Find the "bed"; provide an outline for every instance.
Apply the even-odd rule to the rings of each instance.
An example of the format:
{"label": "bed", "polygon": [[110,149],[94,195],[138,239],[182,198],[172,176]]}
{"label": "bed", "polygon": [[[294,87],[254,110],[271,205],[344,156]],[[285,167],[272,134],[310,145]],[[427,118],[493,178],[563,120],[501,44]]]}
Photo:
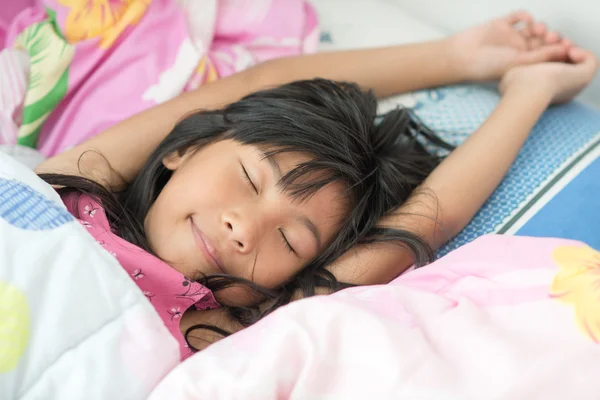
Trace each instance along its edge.
{"label": "bed", "polygon": [[[600,254],[584,244],[600,249],[599,173],[600,111],[575,102],[549,109],[540,120],[504,181],[466,229],[439,251],[436,263],[398,278],[389,285],[347,290],[332,296],[304,300],[284,308],[249,329],[215,345],[181,365],[161,382],[151,398],[156,400],[168,394],[187,399],[205,398],[242,399],[360,399],[368,397],[380,399],[595,399],[600,390],[590,372],[599,370],[597,339],[583,345],[572,330],[574,322],[589,332],[600,329],[600,305],[596,289],[590,289],[581,306],[588,307],[590,319],[574,304],[557,306],[562,272],[579,279],[566,265],[598,274],[576,263],[598,258]],[[330,50],[429,40],[444,36],[444,32],[403,11],[399,2],[384,1],[370,2],[328,0],[315,2],[321,18],[321,49]],[[384,100],[379,104],[382,113],[400,105],[414,108],[417,115],[450,142],[458,145],[484,120],[498,101],[498,94],[489,86],[460,85],[412,93]],[[577,280],[583,287],[587,279]],[[594,277],[589,285],[598,285]]]}
{"label": "bed", "polygon": [[[576,102],[551,109],[540,120],[508,176],[467,228],[440,251],[437,263],[402,276],[389,285],[352,289],[332,296],[307,299],[285,307],[254,326],[216,344],[178,365],[178,349],[148,301],[116,261],[68,214],[55,192],[12,155],[33,165],[40,160],[35,153],[11,147],[12,156],[0,154],[0,398],[43,399],[170,398],[193,399],[356,399],[368,396],[380,399],[542,399],[557,398],[598,399],[600,366],[600,304],[594,291],[594,269],[577,287],[587,291],[586,304],[562,296],[558,289],[574,260],[594,260],[600,247],[599,172],[600,112]],[[428,40],[443,36],[444,32],[403,12],[397,2],[314,1],[321,20],[320,49],[326,50]],[[485,119],[499,99],[492,87],[462,85],[417,92],[381,101],[381,113],[399,105],[413,107],[420,119],[457,145]],[[562,238],[540,240],[529,236]],[[511,235],[523,236],[515,242]]]}

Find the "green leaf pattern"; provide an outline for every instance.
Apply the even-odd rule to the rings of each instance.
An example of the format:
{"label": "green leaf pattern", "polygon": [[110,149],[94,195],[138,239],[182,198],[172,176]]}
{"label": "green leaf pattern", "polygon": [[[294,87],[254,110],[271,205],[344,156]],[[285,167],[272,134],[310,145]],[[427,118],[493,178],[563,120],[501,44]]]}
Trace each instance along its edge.
{"label": "green leaf pattern", "polygon": [[15,48],[25,50],[30,56],[30,73],[23,111],[23,122],[19,130],[18,144],[36,148],[42,126],[52,111],[65,96],[68,88],[68,77],[69,67],[74,55],[74,46],[67,43],[56,30],[51,19],[33,24],[24,30],[17,38],[15,42]]}

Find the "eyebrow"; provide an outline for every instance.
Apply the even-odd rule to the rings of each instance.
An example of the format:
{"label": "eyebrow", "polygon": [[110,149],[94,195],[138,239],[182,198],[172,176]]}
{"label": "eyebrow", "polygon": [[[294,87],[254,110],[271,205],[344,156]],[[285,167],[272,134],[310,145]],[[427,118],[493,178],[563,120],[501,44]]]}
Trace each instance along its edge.
{"label": "eyebrow", "polygon": [[320,233],[317,228],[316,226],[308,217],[304,216],[301,216],[297,218],[308,228],[315,238],[318,249],[320,249],[322,244],[321,241]]}
{"label": "eyebrow", "polygon": [[[299,216],[297,219],[303,224],[305,225],[308,230],[312,233],[315,239],[318,248],[320,249],[322,244],[320,232],[314,223],[306,216]],[[265,155],[265,157],[268,161],[273,173],[276,182],[280,181],[283,175],[280,166],[272,155],[270,156]]]}
{"label": "eyebrow", "polygon": [[275,160],[273,156],[266,156],[265,154],[265,157],[268,161],[273,173],[275,180],[275,182],[279,182],[281,179],[283,175],[280,167],[276,160]]}

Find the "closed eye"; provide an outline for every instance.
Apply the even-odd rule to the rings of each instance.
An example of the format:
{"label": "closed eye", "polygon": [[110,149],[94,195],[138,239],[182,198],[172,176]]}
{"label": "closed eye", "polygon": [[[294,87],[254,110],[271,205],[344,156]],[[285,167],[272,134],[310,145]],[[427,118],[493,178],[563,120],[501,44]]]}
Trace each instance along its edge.
{"label": "closed eye", "polygon": [[295,250],[291,245],[287,239],[282,229],[279,229],[283,242],[289,252],[295,254],[297,257],[297,254]]}
{"label": "closed eye", "polygon": [[252,187],[256,194],[259,194],[258,188],[257,187],[251,179],[248,173],[243,164],[240,163],[241,166],[244,174],[244,178]]}

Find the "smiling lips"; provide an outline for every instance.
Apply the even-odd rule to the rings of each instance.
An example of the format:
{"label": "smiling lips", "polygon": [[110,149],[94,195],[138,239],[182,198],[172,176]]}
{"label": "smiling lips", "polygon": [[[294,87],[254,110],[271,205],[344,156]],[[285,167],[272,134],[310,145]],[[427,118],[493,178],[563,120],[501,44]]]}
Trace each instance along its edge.
{"label": "smiling lips", "polygon": [[207,260],[207,261],[220,270],[221,273],[224,273],[220,263],[215,249],[210,242],[204,235],[201,230],[197,227],[192,218],[190,216],[191,227],[195,237],[196,243]]}

